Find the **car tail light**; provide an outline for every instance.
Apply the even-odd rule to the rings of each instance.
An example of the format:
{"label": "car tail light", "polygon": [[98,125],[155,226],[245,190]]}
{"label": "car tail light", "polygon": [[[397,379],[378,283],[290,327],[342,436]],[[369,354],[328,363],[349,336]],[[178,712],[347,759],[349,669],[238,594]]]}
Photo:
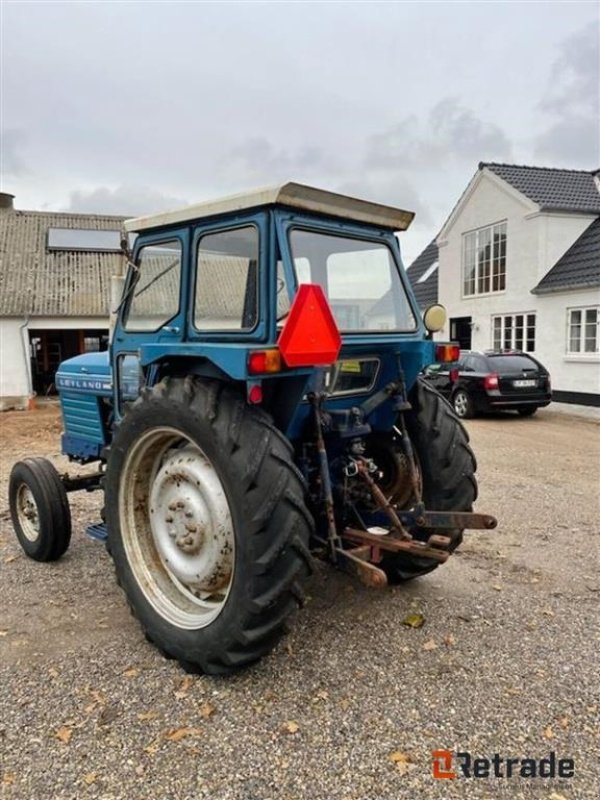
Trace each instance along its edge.
{"label": "car tail light", "polygon": [[437,362],[448,363],[458,361],[460,354],[460,347],[456,344],[437,344],[435,350],[435,358]]}
{"label": "car tail light", "polygon": [[248,356],[248,372],[251,374],[275,373],[281,371],[282,363],[280,351],[276,348],[258,351],[251,351]]}
{"label": "car tail light", "polygon": [[498,375],[494,373],[490,373],[484,377],[484,389],[489,390],[498,389],[499,383]]}
{"label": "car tail light", "polygon": [[449,377],[452,384],[458,381],[459,375],[459,370],[456,368],[452,368],[449,373]]}

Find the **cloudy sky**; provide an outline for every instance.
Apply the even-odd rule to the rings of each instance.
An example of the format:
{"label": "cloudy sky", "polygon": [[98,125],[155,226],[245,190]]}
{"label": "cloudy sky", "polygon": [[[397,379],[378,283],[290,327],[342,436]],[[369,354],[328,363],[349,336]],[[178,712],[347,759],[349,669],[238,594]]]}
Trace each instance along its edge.
{"label": "cloudy sky", "polygon": [[438,230],[481,160],[592,169],[600,166],[599,103],[599,7],[597,2],[299,2],[33,2],[1,0],[1,68],[2,188],[15,194],[17,208],[141,214],[283,180],[292,179],[416,210],[418,218],[403,239],[405,262],[410,263]]}

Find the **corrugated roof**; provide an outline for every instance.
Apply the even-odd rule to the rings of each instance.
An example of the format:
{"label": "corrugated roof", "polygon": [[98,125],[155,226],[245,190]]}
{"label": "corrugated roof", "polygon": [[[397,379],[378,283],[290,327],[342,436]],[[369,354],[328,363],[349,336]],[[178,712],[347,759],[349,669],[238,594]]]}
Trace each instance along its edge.
{"label": "corrugated roof", "polygon": [[537,285],[531,292],[538,294],[581,288],[590,288],[600,286],[600,218],[596,218]]}
{"label": "corrugated roof", "polygon": [[439,258],[439,251],[435,238],[407,269],[407,275],[409,279],[420,308],[423,309],[432,304],[438,302],[438,274],[439,270],[435,269],[424,282],[420,283],[419,280],[427,271]]}
{"label": "corrugated roof", "polygon": [[590,171],[502,164],[490,162],[480,162],[479,170],[486,168],[508,183],[528,198],[539,205],[542,210],[558,210],[585,213],[600,213],[600,192],[596,178],[598,170]]}
{"label": "corrugated roof", "polygon": [[111,276],[119,271],[121,254],[110,252],[49,251],[46,246],[48,229],[52,227],[99,230],[121,230],[124,217],[26,211],[3,209],[0,213],[0,316],[107,316],[109,311],[110,284]]}

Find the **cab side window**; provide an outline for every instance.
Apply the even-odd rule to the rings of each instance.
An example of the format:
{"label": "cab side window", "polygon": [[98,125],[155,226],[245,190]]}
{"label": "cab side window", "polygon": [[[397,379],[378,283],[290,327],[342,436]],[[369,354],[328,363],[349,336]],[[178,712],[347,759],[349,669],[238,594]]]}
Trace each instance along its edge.
{"label": "cab side window", "polygon": [[205,331],[221,330],[240,331],[253,329],[258,322],[258,281],[259,231],[253,224],[242,227],[204,235],[198,242],[197,253],[194,323],[197,329]]}
{"label": "cab side window", "polygon": [[141,331],[146,332],[157,331],[178,313],[182,255],[181,243],[177,240],[168,242],[146,245],[140,249],[137,260],[138,270],[133,287],[128,290],[131,294],[124,326],[126,331]]}

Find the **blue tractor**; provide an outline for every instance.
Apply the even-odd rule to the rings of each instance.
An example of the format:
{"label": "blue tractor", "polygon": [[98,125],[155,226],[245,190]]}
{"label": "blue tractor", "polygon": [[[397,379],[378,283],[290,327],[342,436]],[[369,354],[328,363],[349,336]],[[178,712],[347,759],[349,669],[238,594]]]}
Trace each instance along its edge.
{"label": "blue tractor", "polygon": [[74,462],[98,465],[92,475],[60,475],[46,458],[28,458],[13,466],[9,489],[12,520],[21,545],[29,556],[42,562],[57,559],[66,551],[72,533],[67,492],[98,489],[104,493],[103,520],[87,529],[95,538],[105,538],[120,584],[149,641],[190,670],[222,675],[256,661],[274,647],[302,596],[302,585],[316,556],[325,557],[374,588],[426,574],[444,562],[461,541],[464,528],[494,528],[495,518],[471,512],[477,494],[474,457],[465,431],[449,404],[418,376],[426,364],[457,359],[457,346],[433,342],[431,333],[444,327],[445,313],[441,306],[430,307],[421,317],[402,265],[395,232],[407,229],[413,215],[406,211],[291,183],[125,223],[126,232],[136,235],[131,253],[123,243],[127,267],[115,313],[109,352],[78,356],[62,363],[56,375],[64,426],[61,449]]}

